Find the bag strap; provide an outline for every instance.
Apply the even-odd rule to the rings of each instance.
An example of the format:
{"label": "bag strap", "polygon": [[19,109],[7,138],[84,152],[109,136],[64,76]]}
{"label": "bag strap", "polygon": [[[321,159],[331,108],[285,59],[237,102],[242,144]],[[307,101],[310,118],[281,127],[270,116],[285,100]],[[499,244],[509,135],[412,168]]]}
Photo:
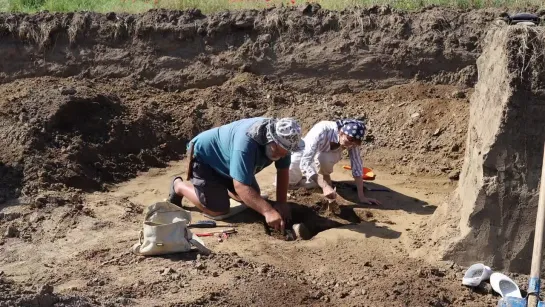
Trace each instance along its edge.
{"label": "bag strap", "polygon": [[212,253],[212,251],[206,247],[196,240],[192,238],[188,241],[200,251],[198,252],[204,253],[202,254],[208,255]]}
{"label": "bag strap", "polygon": [[196,236],[186,227],[184,230],[184,234],[186,239],[202,253],[206,255],[207,255],[213,252],[212,251],[204,246],[204,243]]}

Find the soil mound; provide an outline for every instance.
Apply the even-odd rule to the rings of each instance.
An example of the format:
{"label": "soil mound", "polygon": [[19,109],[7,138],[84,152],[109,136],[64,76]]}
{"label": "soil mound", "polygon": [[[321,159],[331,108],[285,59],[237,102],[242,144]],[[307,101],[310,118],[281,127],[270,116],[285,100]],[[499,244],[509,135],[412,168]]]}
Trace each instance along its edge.
{"label": "soil mound", "polygon": [[316,6],[288,7],[258,11],[254,10],[226,12],[205,16],[198,10],[184,11],[153,10],[139,15],[122,14],[74,13],[59,14],[41,13],[33,15],[0,13],[0,53],[4,56],[0,60],[0,84],[27,77],[48,76],[66,77],[70,76],[115,78],[133,76],[156,87],[173,90],[177,89],[200,88],[222,84],[240,70],[262,75],[277,75],[285,82],[305,91],[333,91],[344,92],[402,84],[414,79],[449,84],[472,85],[476,79],[475,61],[481,50],[479,42],[491,20],[498,16],[499,10],[466,11],[432,7],[413,13],[399,12],[387,7],[376,7],[346,10],[341,12],[324,10]]}
{"label": "soil mound", "polygon": [[47,203],[47,191],[93,191],[107,188],[108,184],[123,181],[150,167],[164,166],[166,162],[182,158],[188,140],[199,132],[241,118],[259,116],[295,116],[300,120],[306,132],[320,120],[342,117],[356,117],[367,121],[368,130],[364,160],[372,167],[380,165],[395,166],[396,171],[423,174],[444,175],[459,169],[464,146],[462,139],[466,131],[468,103],[466,98],[452,98],[453,91],[464,96],[465,91],[456,91],[453,87],[416,84],[396,86],[386,90],[367,91],[354,95],[345,94],[329,96],[298,92],[286,86],[278,79],[242,72],[220,86],[169,93],[128,78],[111,80],[80,80],[73,78],[62,79],[46,77],[22,80],[0,85],[0,155],[0,201],[28,195],[30,203]]}
{"label": "soil mound", "polygon": [[18,284],[4,277],[0,277],[0,290],[2,290],[2,297],[0,297],[0,307],[18,306],[25,307],[54,307],[52,306],[66,307],[70,306],[87,307],[96,306],[99,302],[77,296],[67,296],[54,293],[54,288],[47,284],[43,285],[37,289],[25,289]]}
{"label": "soil mound", "polygon": [[[0,103],[0,121],[4,127],[0,132],[0,156],[5,163],[2,167],[2,179],[6,184],[0,194],[4,198],[15,197],[20,191],[24,195],[35,195],[40,189],[55,190],[65,187],[86,191],[101,190],[103,182],[118,182],[134,175],[145,167],[164,166],[165,161],[180,157],[184,143],[190,137],[168,125],[175,121],[167,111],[155,109],[153,101],[132,104],[130,100],[122,103],[118,95],[91,88],[93,83],[88,83],[84,86],[63,87],[53,80],[37,80],[20,87],[3,88],[3,94],[7,95],[7,100]],[[184,130],[191,132],[191,128]]]}
{"label": "soil mound", "polygon": [[450,204],[440,207],[435,217],[436,237],[443,247],[441,251],[444,257],[466,265],[480,260],[498,269],[506,269],[510,271],[529,272],[543,152],[543,138],[545,127],[542,122],[545,117],[545,70],[544,59],[545,31],[541,27],[499,26],[491,29],[485,40],[486,47],[478,61],[479,79],[471,100],[469,125],[466,146],[467,150],[458,188]]}

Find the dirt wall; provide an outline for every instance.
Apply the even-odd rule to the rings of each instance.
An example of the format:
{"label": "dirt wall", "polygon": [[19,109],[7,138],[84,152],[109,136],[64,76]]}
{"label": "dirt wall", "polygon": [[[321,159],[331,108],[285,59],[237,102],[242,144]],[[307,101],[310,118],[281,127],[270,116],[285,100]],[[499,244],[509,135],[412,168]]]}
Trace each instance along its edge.
{"label": "dirt wall", "polygon": [[316,6],[226,12],[205,16],[198,11],[178,11],[156,10],[136,15],[122,14],[72,13],[60,14],[40,13],[33,15],[0,13],[0,84],[22,78],[44,76],[93,78],[98,77],[117,78],[131,76],[157,87],[171,90],[220,85],[240,70],[262,75],[276,75],[292,86],[305,91],[330,91],[345,92],[401,84],[413,79],[449,84],[473,85],[476,78],[475,61],[480,52],[480,40],[489,22],[499,15],[497,10],[464,11],[433,7],[415,13],[397,12],[388,7],[377,7],[347,10],[340,12],[323,10]]}
{"label": "dirt wall", "polygon": [[186,141],[202,130],[244,117],[255,116],[297,116],[307,129],[318,120],[348,116],[367,120],[369,130],[366,146],[366,162],[375,154],[375,163],[414,173],[450,174],[456,179],[464,147],[460,137],[465,134],[467,110],[466,90],[454,92],[454,88],[424,85],[426,81],[466,87],[476,79],[475,60],[480,51],[480,39],[489,23],[499,13],[494,10],[468,11],[432,8],[413,13],[397,12],[385,6],[332,12],[314,6],[256,11],[225,12],[204,17],[199,11],[152,11],[138,15],[82,13],[0,14],[0,202],[19,196],[35,197],[44,191],[68,188],[86,191],[102,190],[110,183],[123,181],[150,167],[161,166],[184,155]]}
{"label": "dirt wall", "polygon": [[436,214],[433,225],[437,227],[434,244],[440,243],[442,256],[464,264],[483,262],[497,269],[506,269],[510,271],[529,272],[543,152],[545,107],[545,70],[543,49],[545,42],[545,31],[541,28],[497,26],[490,30],[485,40],[486,47],[477,62],[479,79],[471,100],[470,115],[465,158],[458,188],[449,205],[441,207]]}

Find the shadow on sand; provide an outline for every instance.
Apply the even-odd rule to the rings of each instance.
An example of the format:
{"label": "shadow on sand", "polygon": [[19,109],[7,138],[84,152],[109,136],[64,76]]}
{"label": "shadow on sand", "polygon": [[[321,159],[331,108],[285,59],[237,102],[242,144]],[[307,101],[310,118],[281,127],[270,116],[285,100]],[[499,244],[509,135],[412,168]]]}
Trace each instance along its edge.
{"label": "shadow on sand", "polygon": [[325,230],[342,227],[349,230],[364,234],[367,237],[378,237],[386,239],[394,239],[399,237],[401,233],[383,226],[377,226],[374,222],[370,222],[362,220],[352,207],[344,206],[341,207],[341,213],[336,216],[328,216],[323,207],[316,204],[309,206],[291,202],[288,203],[292,210],[291,214],[293,218],[286,225],[286,234],[282,235],[279,231],[275,231],[267,226],[263,217],[253,210],[248,210],[229,219],[225,222],[234,223],[262,223],[264,233],[271,235],[280,239],[289,240],[289,232],[294,224],[304,224],[312,237]]}
{"label": "shadow on sand", "polygon": [[[227,223],[262,223],[264,233],[285,240],[291,240],[289,232],[294,224],[304,224],[312,237],[321,232],[333,228],[342,228],[363,234],[367,237],[377,237],[385,239],[395,239],[400,237],[401,233],[386,226],[378,226],[372,217],[367,209],[392,210],[401,210],[420,215],[432,215],[436,207],[425,202],[389,189],[384,186],[370,182],[365,182],[366,196],[377,199],[383,204],[379,207],[372,205],[358,204],[357,191],[352,181],[336,181],[334,185],[339,196],[351,204],[344,204],[340,206],[340,214],[336,215],[327,212],[325,202],[320,202],[305,204],[290,202],[292,218],[286,225],[286,233],[282,234],[268,227],[263,217],[256,212],[250,209],[227,219]],[[269,202],[274,205],[273,201]]]}
{"label": "shadow on sand", "polygon": [[420,200],[397,192],[389,189],[387,187],[374,183],[364,181],[365,193],[366,197],[375,198],[383,204],[379,207],[373,205],[359,204],[356,188],[351,181],[339,181],[334,183],[337,189],[337,194],[348,201],[355,204],[348,207],[359,208],[375,208],[383,210],[404,210],[404,211],[421,215],[432,215],[436,209],[436,206],[430,205],[426,202]]}

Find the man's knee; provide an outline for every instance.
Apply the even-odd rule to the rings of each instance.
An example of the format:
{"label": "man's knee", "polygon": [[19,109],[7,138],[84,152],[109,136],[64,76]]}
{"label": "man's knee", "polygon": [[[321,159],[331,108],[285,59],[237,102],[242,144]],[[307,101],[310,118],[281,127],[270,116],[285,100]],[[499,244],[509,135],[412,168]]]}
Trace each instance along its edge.
{"label": "man's knee", "polygon": [[180,181],[182,180],[177,180],[174,184],[174,190],[178,195],[183,194],[181,195],[186,195],[188,190],[193,188],[192,184],[188,182]]}

